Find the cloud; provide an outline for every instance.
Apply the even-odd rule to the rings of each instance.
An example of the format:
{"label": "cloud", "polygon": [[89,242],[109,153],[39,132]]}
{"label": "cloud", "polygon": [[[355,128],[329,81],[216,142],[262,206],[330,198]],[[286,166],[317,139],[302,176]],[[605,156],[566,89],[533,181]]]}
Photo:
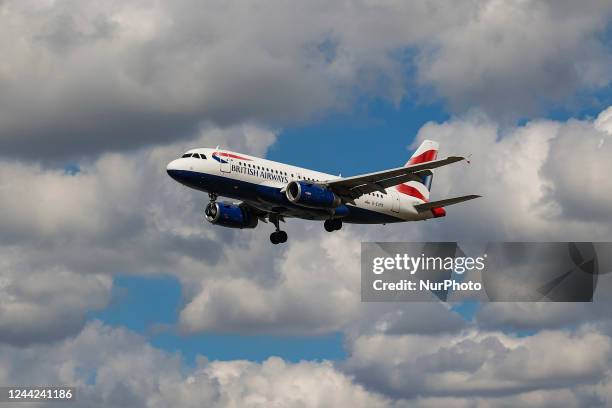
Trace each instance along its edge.
{"label": "cloud", "polygon": [[447,217],[440,223],[419,224],[423,236],[428,238],[441,237],[454,240],[580,241],[608,241],[612,233],[608,209],[612,207],[612,202],[606,192],[611,188],[603,175],[612,171],[609,161],[610,149],[609,134],[603,131],[600,124],[609,112],[605,111],[596,119],[558,121],[534,120],[520,126],[503,127],[485,116],[477,113],[455,118],[443,123],[428,123],[420,129],[415,145],[421,140],[429,138],[441,142],[441,156],[459,153],[471,155],[471,164],[439,169],[434,179],[432,199],[472,193],[481,194],[483,198],[449,208]]}
{"label": "cloud", "polygon": [[475,3],[471,14],[459,24],[443,28],[433,34],[419,55],[417,77],[419,82],[431,85],[440,96],[447,100],[455,111],[468,109],[477,106],[493,116],[513,119],[536,112],[551,104],[564,106],[580,90],[595,89],[610,83],[611,78],[608,68],[611,56],[603,34],[609,21],[611,10],[610,5],[602,2],[590,2],[581,7],[571,2],[536,1],[510,2],[494,0]]}
{"label": "cloud", "polygon": [[193,137],[206,122],[226,127],[251,122],[276,127],[301,123],[335,111],[350,109],[363,95],[399,102],[407,96],[426,95],[431,88],[457,114],[476,106],[496,117],[521,117],[553,104],[570,105],[574,95],[606,87],[609,82],[610,49],[604,29],[612,11],[610,4],[594,2],[578,7],[569,2],[526,1],[509,3],[495,0],[461,3],[442,0],[428,3],[310,2],[298,5],[277,1],[247,5],[242,2],[214,2],[141,0],[95,4],[70,0],[50,2],[10,1],[2,2],[3,20],[0,45],[5,61],[0,67],[0,149],[3,155],[52,160],[184,140]]}
{"label": "cloud", "polygon": [[612,130],[606,130],[606,118],[610,115],[611,107],[602,112],[594,122],[589,121],[585,122],[571,121],[564,126],[557,137],[552,140],[548,159],[542,169],[542,175],[552,181],[547,194],[547,199],[557,201],[564,217],[571,220],[580,220],[600,222],[604,220],[610,221],[610,209],[612,209],[612,199],[608,193],[612,190],[612,182],[606,174],[612,169],[608,159],[612,154]]}
{"label": "cloud", "polygon": [[[352,89],[361,87],[361,69],[367,68],[373,77],[394,67],[382,50],[372,55],[339,49],[329,37],[335,22],[317,18],[327,14],[327,3],[292,5],[276,2],[250,7],[240,2],[204,4],[192,1],[166,2],[159,1],[109,2],[94,5],[76,1],[66,0],[44,4],[33,2],[4,2],[3,7],[2,48],[7,62],[0,71],[3,82],[0,103],[0,145],[5,155],[16,154],[33,158],[64,157],[82,153],[97,153],[193,137],[203,122],[226,126],[255,121],[272,125],[300,121],[345,105],[351,98]],[[339,17],[337,6],[332,6],[332,21]]]}
{"label": "cloud", "polygon": [[[186,306],[181,313],[181,326],[188,331],[216,330],[238,332],[270,332],[297,334],[318,334],[338,330],[348,321],[355,317],[359,301],[359,286],[358,261],[359,242],[346,245],[345,234],[323,236],[324,232],[309,229],[312,236],[292,234],[291,240],[297,242],[289,245],[285,251],[276,254],[277,260],[267,264],[269,271],[275,274],[273,278],[262,281],[255,276],[267,271],[258,269],[258,263],[252,264],[257,256],[270,251],[267,240],[251,240],[242,251],[242,256],[229,259],[216,274],[218,278],[202,281],[202,289]],[[315,260],[311,257],[314,248],[322,252]]]}
{"label": "cloud", "polygon": [[250,126],[221,129],[213,128],[204,131],[197,140],[128,154],[106,154],[96,160],[80,162],[76,173],[10,161],[0,161],[0,206],[3,210],[0,214],[0,295],[0,341],[24,346],[31,343],[55,340],[76,333],[84,323],[86,311],[104,308],[109,302],[113,276],[119,274],[176,275],[182,277],[201,276],[202,268],[218,263],[224,255],[219,242],[232,242],[232,236],[224,229],[201,229],[203,205],[208,201],[206,196],[188,191],[171,180],[165,172],[165,165],[190,147],[217,145],[232,146],[238,150],[261,154],[275,138],[274,132]]}
{"label": "cloud", "polygon": [[513,303],[492,303],[484,304],[475,316],[478,326],[482,328],[512,330],[537,330],[541,329],[570,327],[575,326],[587,321],[594,322],[610,319],[607,312],[609,308],[609,302],[603,301],[597,301],[593,303],[525,303],[521,302]]}
{"label": "cloud", "polygon": [[1,265],[2,273],[0,280],[0,343],[8,343],[24,346],[34,342],[48,342],[60,339],[77,333],[85,322],[86,311],[104,308],[110,299],[112,277],[97,274],[89,275],[82,275],[69,270],[63,270],[58,267],[52,267],[44,269],[30,270],[26,268],[16,259],[4,257]]}
{"label": "cloud", "polygon": [[559,331],[542,331],[530,337],[513,337],[496,332],[470,331],[461,334],[428,336],[418,335],[392,336],[368,335],[357,338],[350,346],[350,356],[342,367],[369,388],[395,398],[454,398],[471,400],[478,398],[496,398],[555,389],[577,389],[582,385],[608,383],[612,346],[610,338],[593,329],[584,328],[574,333]]}
{"label": "cloud", "polygon": [[[315,335],[340,331],[355,333],[371,332],[395,334],[402,333],[429,333],[452,332],[462,329],[465,323],[460,316],[439,303],[421,304],[386,304],[362,303],[360,297],[360,241],[382,239],[381,235],[368,233],[366,228],[346,225],[343,230],[333,234],[326,233],[319,223],[298,223],[291,220],[286,225],[290,238],[285,247],[270,246],[269,242],[261,237],[262,231],[256,231],[260,236],[246,236],[240,246],[241,257],[228,256],[224,262],[211,267],[205,280],[201,276],[190,285],[197,288],[180,313],[180,328],[187,333],[214,331],[249,334],[254,333],[266,333],[300,335]],[[389,240],[396,236],[383,232]]]}
{"label": "cloud", "polygon": [[108,327],[98,322],[90,322],[77,334],[51,345],[36,345],[25,349],[0,344],[0,383],[35,383],[70,384],[77,387],[75,406],[137,406],[160,407],[169,405],[192,406],[287,406],[326,407],[350,405],[360,407],[431,407],[440,405],[492,407],[524,405],[541,407],[562,406],[607,405],[610,401],[610,338],[597,333],[587,326],[572,334],[562,331],[546,331],[530,337],[519,338],[498,333],[469,331],[451,335],[408,335],[400,336],[366,335],[357,338],[349,344],[351,352],[346,362],[319,361],[290,363],[275,356],[260,363],[241,360],[227,361],[210,361],[199,355],[194,365],[185,363],[180,356],[153,347],[144,338],[125,329]]}
{"label": "cloud", "polygon": [[153,347],[142,337],[123,329],[114,329],[93,321],[84,327],[78,335],[51,346],[43,345],[25,349],[16,349],[9,346],[0,346],[0,382],[7,384],[69,384],[77,387],[76,406],[97,407],[107,406],[162,407],[173,405],[184,407],[235,407],[280,406],[329,407],[341,406],[372,407],[387,406],[386,398],[367,391],[328,362],[310,362],[288,363],[277,357],[272,357],[261,363],[245,361],[209,361],[200,356],[194,368],[182,362],[179,355],[168,353]]}

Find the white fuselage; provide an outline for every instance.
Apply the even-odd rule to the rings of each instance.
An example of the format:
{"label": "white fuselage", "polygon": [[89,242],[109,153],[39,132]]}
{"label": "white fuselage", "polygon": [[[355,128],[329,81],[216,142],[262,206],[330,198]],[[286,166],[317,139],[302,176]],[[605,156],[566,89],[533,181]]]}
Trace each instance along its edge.
{"label": "white fuselage", "polygon": [[[325,219],[329,215],[303,208],[295,207],[290,209],[280,210],[280,205],[268,191],[284,194],[284,189],[290,181],[311,181],[317,184],[339,179],[341,177],[230,151],[206,148],[190,149],[184,156],[195,153],[201,157],[182,157],[171,162],[168,166],[168,173],[179,182],[196,189],[214,193],[243,201],[264,211],[286,211],[286,216],[310,219]],[[353,215],[346,218],[346,222],[363,223],[381,223],[424,220],[432,217],[429,212],[417,212],[414,205],[424,203],[421,199],[400,193],[392,186],[382,192],[375,192],[363,195],[347,205]],[[266,194],[259,194],[262,190]]]}

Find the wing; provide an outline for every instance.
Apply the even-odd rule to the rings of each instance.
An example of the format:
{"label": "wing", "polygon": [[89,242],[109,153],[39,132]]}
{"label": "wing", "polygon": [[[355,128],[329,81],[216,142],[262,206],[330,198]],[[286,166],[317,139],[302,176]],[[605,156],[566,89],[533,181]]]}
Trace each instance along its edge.
{"label": "wing", "polygon": [[323,183],[326,187],[349,202],[363,195],[376,191],[386,194],[385,189],[411,180],[420,181],[423,177],[431,174],[430,170],[464,160],[466,158],[459,156],[451,156],[444,159],[431,161],[399,168],[387,170],[351,177],[334,180]]}

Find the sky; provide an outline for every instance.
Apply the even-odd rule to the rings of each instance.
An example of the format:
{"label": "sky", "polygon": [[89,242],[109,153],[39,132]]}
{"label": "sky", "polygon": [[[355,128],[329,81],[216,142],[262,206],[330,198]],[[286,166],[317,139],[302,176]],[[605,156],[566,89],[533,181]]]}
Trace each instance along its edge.
{"label": "sky", "polygon": [[[604,1],[450,1],[404,2],[366,0],[341,2],[225,1],[0,1],[0,257],[0,385],[61,384],[79,386],[76,406],[352,406],[380,407],[612,406],[612,324],[606,304],[515,304],[361,303],[359,255],[361,241],[612,241],[612,162],[612,5]],[[269,224],[241,232],[211,225],[202,220],[207,196],[183,187],[165,175],[165,165],[191,147],[216,146],[344,176],[401,166],[424,138],[440,141],[440,155],[471,154],[471,162],[436,171],[431,199],[476,193],[484,198],[448,208],[447,217],[433,221],[382,226],[349,225],[330,235],[318,223],[290,219],[285,226],[290,241],[277,247],[269,244]]]}

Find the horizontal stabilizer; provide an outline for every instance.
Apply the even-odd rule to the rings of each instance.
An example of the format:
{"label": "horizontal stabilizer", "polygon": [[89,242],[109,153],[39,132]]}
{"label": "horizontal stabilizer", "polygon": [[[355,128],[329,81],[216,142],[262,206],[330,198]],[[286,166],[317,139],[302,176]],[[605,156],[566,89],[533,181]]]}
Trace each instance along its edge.
{"label": "horizontal stabilizer", "polygon": [[447,206],[451,205],[470,200],[481,197],[480,195],[467,195],[463,196],[457,197],[441,200],[415,205],[415,209],[419,212],[423,212],[429,210],[433,208],[438,208]]}

